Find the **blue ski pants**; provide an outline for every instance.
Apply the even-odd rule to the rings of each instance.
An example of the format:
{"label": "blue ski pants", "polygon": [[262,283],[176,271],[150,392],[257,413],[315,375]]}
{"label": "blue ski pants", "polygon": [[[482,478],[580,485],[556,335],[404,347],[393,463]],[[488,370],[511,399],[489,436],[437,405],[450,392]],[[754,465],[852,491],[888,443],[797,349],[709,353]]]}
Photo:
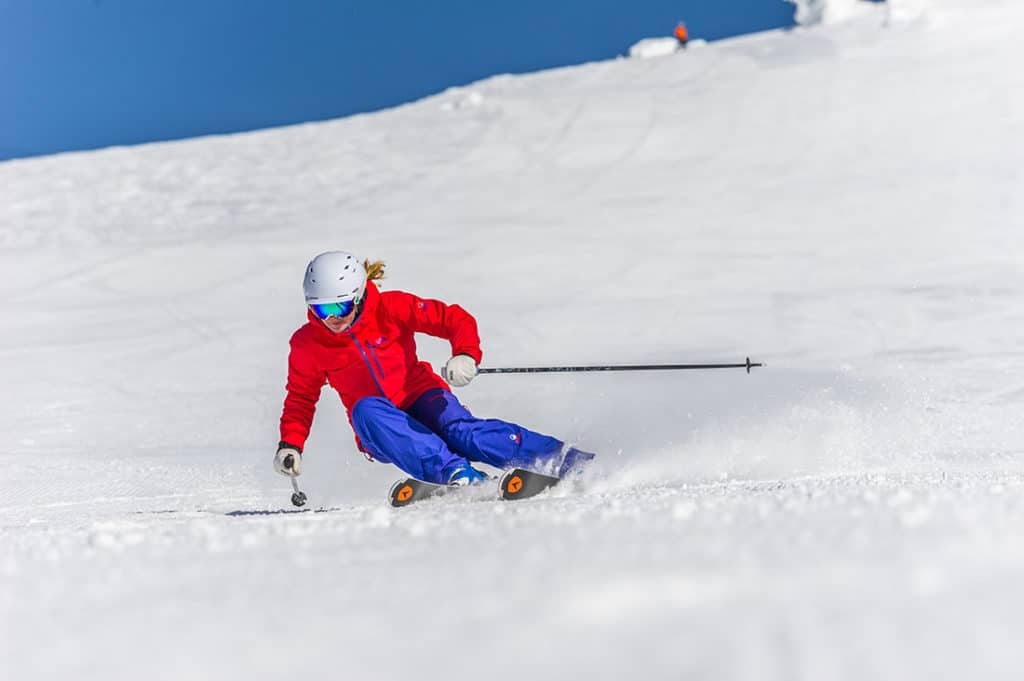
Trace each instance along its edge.
{"label": "blue ski pants", "polygon": [[394,464],[414,478],[444,485],[456,469],[467,465],[467,461],[480,462],[502,469],[529,465],[538,460],[558,455],[563,445],[562,441],[502,420],[476,418],[450,392],[442,389],[433,389],[426,392],[404,411],[383,397],[366,397],[358,401],[352,411],[352,424],[365,451],[378,461]]}

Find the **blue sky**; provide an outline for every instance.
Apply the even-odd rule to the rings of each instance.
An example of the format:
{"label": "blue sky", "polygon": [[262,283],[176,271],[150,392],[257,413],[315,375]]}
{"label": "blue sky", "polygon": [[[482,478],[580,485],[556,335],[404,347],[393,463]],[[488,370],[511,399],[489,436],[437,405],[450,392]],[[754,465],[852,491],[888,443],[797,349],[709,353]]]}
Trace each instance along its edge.
{"label": "blue sky", "polygon": [[616,57],[640,38],[670,34],[677,21],[686,21],[693,38],[713,39],[792,24],[793,6],[781,0],[561,0],[392,2],[325,0],[0,0],[0,160],[65,151],[247,130],[347,115],[391,106],[498,73],[516,73]]}

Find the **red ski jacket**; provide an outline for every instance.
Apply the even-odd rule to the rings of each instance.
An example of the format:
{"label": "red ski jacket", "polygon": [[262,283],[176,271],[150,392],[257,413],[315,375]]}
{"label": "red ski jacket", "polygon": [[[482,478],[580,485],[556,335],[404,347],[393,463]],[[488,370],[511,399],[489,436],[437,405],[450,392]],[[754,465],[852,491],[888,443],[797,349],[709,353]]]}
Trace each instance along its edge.
{"label": "red ski jacket", "polygon": [[414,333],[419,332],[447,339],[451,343],[452,355],[468,354],[479,364],[482,358],[476,320],[462,308],[399,291],[379,292],[373,282],[367,282],[366,296],[362,311],[351,327],[338,334],[333,333],[308,310],[309,321],[291,337],[285,401],[280,424],[281,440],[302,449],[309,433],[322,386],[327,383],[338,392],[351,420],[351,410],[362,397],[383,396],[404,410],[426,391],[435,388],[450,389],[446,382],[417,357]]}

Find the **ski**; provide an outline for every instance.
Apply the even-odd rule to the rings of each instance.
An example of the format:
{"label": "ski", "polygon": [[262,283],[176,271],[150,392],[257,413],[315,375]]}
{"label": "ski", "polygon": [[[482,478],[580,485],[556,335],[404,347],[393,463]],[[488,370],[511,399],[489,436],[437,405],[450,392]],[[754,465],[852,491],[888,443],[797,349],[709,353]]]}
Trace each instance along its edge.
{"label": "ski", "polygon": [[554,486],[560,482],[560,478],[520,468],[516,468],[506,472],[501,478],[500,483],[501,495],[504,500],[518,500],[532,497]]}
{"label": "ski", "polygon": [[[411,477],[400,480],[393,484],[389,492],[389,504],[394,507],[403,507],[425,499],[443,496],[454,490],[463,490],[463,493],[478,499],[489,493],[485,484],[464,486],[451,486],[425,482]],[[521,468],[516,468],[505,472],[500,478],[499,485],[501,498],[505,500],[516,500],[530,498],[558,484],[563,478]],[[579,457],[584,464],[594,456],[583,452]],[[577,474],[579,461],[572,472]]]}
{"label": "ski", "polygon": [[402,507],[429,498],[441,496],[455,488],[450,486],[431,483],[423,481],[410,477],[396,482],[391,486],[388,497],[390,505],[394,507]]}

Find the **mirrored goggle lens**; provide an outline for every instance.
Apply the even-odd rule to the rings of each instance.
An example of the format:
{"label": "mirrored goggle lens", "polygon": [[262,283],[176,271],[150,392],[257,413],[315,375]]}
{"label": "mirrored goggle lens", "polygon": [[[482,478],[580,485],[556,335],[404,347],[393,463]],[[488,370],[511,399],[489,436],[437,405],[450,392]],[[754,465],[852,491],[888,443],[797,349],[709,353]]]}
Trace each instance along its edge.
{"label": "mirrored goggle lens", "polygon": [[314,313],[319,319],[324,320],[331,316],[342,318],[348,316],[354,309],[356,304],[354,300],[324,304],[314,304],[310,306]]}

